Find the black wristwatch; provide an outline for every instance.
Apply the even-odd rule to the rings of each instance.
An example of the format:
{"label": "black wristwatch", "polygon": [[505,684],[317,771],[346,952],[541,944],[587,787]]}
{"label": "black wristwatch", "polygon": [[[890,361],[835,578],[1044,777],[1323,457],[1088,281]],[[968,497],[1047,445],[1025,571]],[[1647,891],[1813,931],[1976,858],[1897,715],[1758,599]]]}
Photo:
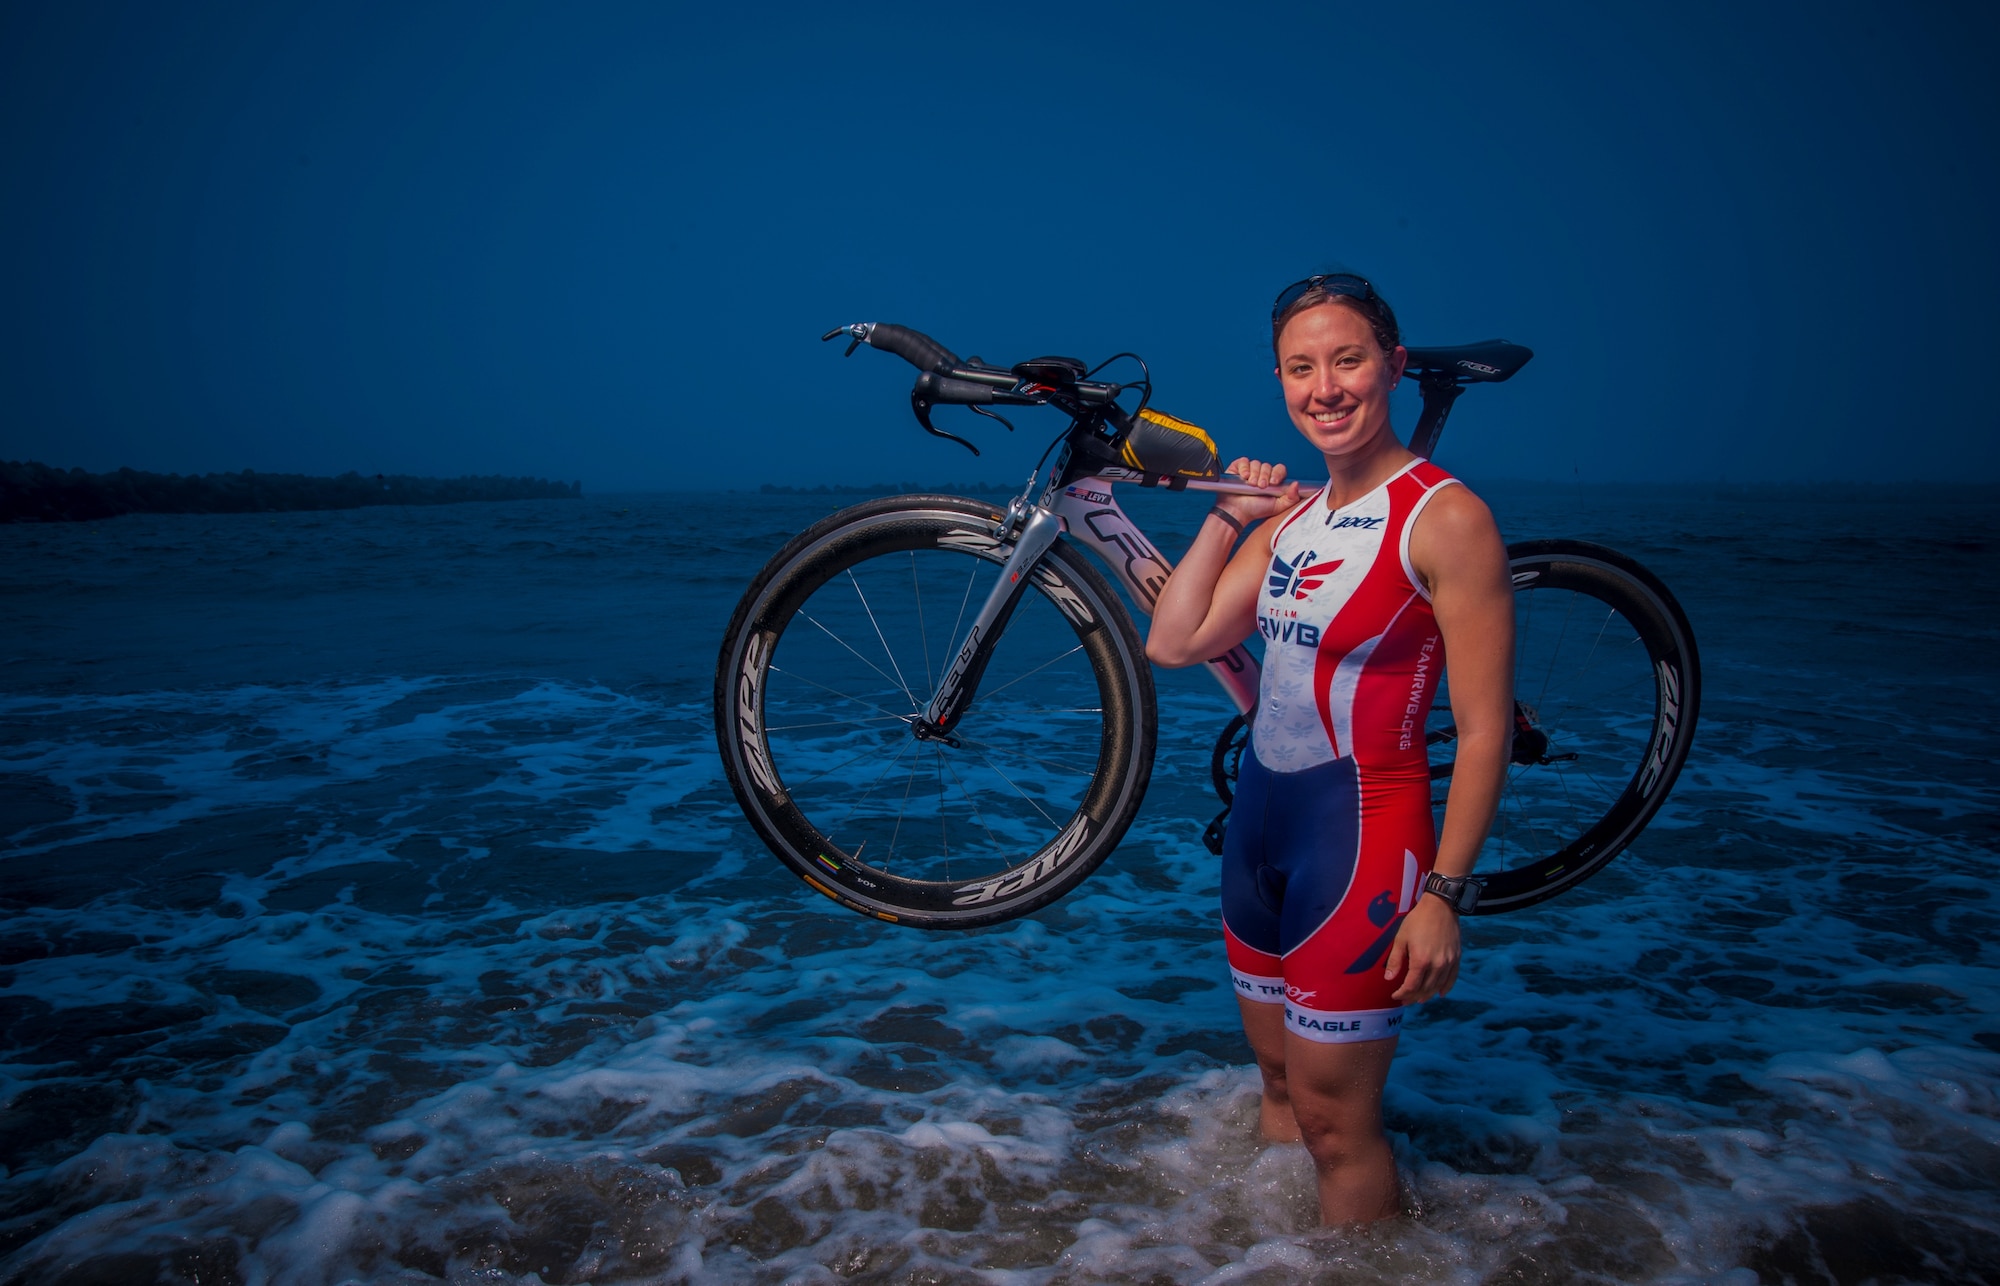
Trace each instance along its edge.
{"label": "black wristwatch", "polygon": [[1460,877],[1448,877],[1432,872],[1427,878],[1424,887],[1425,892],[1439,895],[1456,913],[1461,915],[1473,912],[1479,902],[1483,887],[1482,883],[1472,876]]}

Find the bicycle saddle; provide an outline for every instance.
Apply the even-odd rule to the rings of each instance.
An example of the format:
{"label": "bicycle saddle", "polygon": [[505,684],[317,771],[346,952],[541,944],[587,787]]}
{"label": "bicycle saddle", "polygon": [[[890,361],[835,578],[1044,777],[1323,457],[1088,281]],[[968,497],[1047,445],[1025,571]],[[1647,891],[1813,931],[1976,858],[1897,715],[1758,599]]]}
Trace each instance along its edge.
{"label": "bicycle saddle", "polygon": [[1506,381],[1533,357],[1532,349],[1507,341],[1495,339],[1464,346],[1408,349],[1407,374],[1418,378],[1448,376],[1457,383]]}

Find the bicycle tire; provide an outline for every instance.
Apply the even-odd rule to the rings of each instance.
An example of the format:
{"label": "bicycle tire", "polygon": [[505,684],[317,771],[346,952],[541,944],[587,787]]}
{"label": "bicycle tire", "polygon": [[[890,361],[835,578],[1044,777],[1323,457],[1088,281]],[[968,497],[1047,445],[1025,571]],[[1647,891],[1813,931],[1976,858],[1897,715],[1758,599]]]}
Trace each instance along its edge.
{"label": "bicycle tire", "polygon": [[[1114,588],[1063,539],[1038,562],[1015,613],[1005,623],[978,695],[946,742],[920,741],[909,731],[935,676],[1010,550],[997,537],[1001,511],[979,501],[938,494],[878,499],[831,515],[794,538],[765,565],[738,604],[723,639],[714,695],[716,731],[725,773],[749,823],[773,854],[814,889],[854,912],[921,929],[964,929],[993,924],[1046,907],[1085,879],[1121,841],[1149,786],[1157,727],[1153,681],[1137,631]],[[1039,648],[1068,648],[1038,664]],[[863,773],[881,765],[859,796]]]}
{"label": "bicycle tire", "polygon": [[[1701,683],[1697,646],[1685,612],[1662,581],[1633,559],[1601,545],[1556,539],[1521,542],[1508,547],[1516,595],[1516,740],[1500,809],[1480,861],[1484,889],[1475,913],[1498,915],[1550,899],[1586,879],[1623,851],[1657,814],[1688,756],[1698,719]],[[1433,714],[1433,780],[1449,778],[1449,674]]]}
{"label": "bicycle tire", "polygon": [[[1681,607],[1661,581],[1637,562],[1608,548],[1576,540],[1541,540],[1508,547],[1517,601],[1517,621],[1535,615],[1521,604],[1537,593],[1567,593],[1593,601],[1604,614],[1616,617],[1644,651],[1652,688],[1644,736],[1624,739],[1631,761],[1618,776],[1619,790],[1598,792],[1601,807],[1575,808],[1566,831],[1535,849],[1531,858],[1480,876],[1486,885],[1475,914],[1494,914],[1521,909],[1551,898],[1593,874],[1629,845],[1652,819],[1674,783],[1690,749],[1699,709],[1700,667],[1693,632]],[[1240,714],[1226,724],[1211,750],[1211,774],[1220,801],[1231,805],[1236,769],[1250,736]],[[1519,630],[1516,661],[1517,699],[1522,675],[1552,672],[1558,657],[1550,655],[1547,636],[1531,628]],[[1526,704],[1531,731],[1551,740],[1542,751],[1563,754],[1564,727],[1550,733],[1547,683],[1541,683]],[[1433,709],[1432,745],[1450,745],[1448,682]],[[1517,808],[1523,768],[1554,768],[1558,761],[1509,765],[1509,776]],[[1451,774],[1451,757],[1433,748],[1431,779],[1445,781]],[[1507,861],[1508,836],[1490,838],[1481,859]],[[1504,802],[1499,822],[1509,817]]]}

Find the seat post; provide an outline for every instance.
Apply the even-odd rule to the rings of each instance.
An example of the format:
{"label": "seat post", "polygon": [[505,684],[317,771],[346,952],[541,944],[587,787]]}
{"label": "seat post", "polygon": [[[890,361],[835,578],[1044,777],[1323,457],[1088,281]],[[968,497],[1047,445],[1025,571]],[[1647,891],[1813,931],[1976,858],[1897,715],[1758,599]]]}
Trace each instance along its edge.
{"label": "seat post", "polygon": [[1419,381],[1423,411],[1407,445],[1414,454],[1428,459],[1432,456],[1446,420],[1454,403],[1465,389],[1450,374],[1427,374]]}

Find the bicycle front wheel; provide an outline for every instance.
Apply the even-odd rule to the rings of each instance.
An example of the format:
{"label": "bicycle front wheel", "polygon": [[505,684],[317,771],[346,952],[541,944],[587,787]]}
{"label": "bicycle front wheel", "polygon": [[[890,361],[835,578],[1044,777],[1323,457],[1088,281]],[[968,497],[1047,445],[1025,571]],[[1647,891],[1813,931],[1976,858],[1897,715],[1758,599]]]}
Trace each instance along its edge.
{"label": "bicycle front wheel", "polygon": [[1063,540],[1044,555],[999,639],[971,706],[945,739],[919,739],[914,726],[1011,551],[996,535],[1001,514],[991,506],[957,497],[900,495],[831,515],[793,540],[768,563],[740,602],[724,639],[715,692],[716,731],[727,775],[749,822],[776,856],[817,890],[852,910],[923,928],[967,928],[1006,920],[1050,904],[1084,879],[1123,838],[1149,783],[1157,722],[1152,681],[1136,631],[1115,590]]}
{"label": "bicycle front wheel", "polygon": [[[1700,670],[1693,632],[1682,609],[1663,583],[1636,562],[1610,549],[1580,541],[1544,540],[1510,545],[1516,627],[1514,744],[1498,814],[1477,866],[1485,882],[1478,913],[1500,913],[1539,903],[1588,878],[1624,849],[1657,814],[1690,751],[1699,707]],[[1433,806],[1443,809],[1453,741],[1448,678],[1431,718]]]}

